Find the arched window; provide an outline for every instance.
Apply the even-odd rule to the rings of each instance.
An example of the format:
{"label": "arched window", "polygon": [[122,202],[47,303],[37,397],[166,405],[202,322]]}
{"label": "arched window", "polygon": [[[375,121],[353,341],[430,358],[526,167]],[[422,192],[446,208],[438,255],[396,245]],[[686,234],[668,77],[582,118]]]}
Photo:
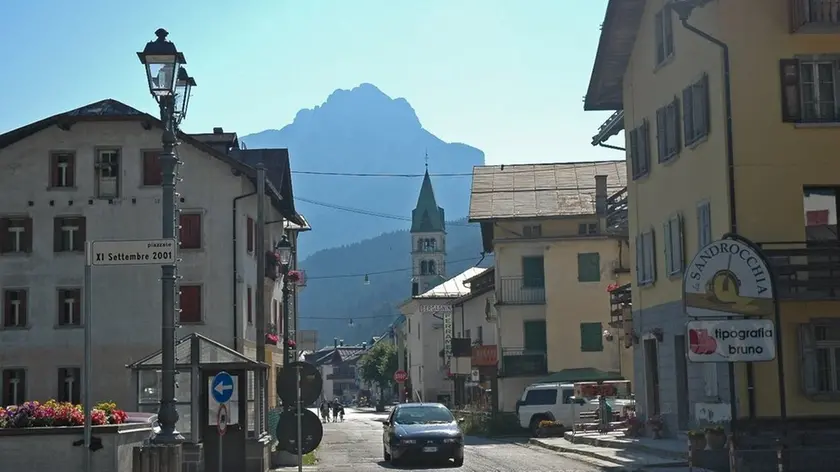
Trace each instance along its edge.
{"label": "arched window", "polygon": [[418,239],[417,244],[417,251],[420,252],[424,250],[424,240],[422,239]]}
{"label": "arched window", "polygon": [[420,269],[421,275],[427,275],[428,273],[428,266],[427,261],[423,261],[422,260]]}
{"label": "arched window", "polygon": [[432,252],[436,250],[436,240],[434,239],[428,239],[428,246],[430,251],[432,251]]}
{"label": "arched window", "polygon": [[429,274],[432,275],[436,274],[436,265],[435,261],[428,261],[428,266]]}

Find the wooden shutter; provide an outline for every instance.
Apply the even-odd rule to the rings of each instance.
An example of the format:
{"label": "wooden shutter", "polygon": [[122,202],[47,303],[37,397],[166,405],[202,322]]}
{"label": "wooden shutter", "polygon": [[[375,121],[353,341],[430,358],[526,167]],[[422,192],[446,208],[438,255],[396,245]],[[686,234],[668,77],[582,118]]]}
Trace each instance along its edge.
{"label": "wooden shutter", "polygon": [[807,396],[818,394],[816,359],[816,343],[814,333],[813,326],[809,324],[801,324],[798,326],[800,347],[800,360],[801,386],[803,393]]}
{"label": "wooden shutter", "polygon": [[180,288],[180,319],[181,323],[195,323],[201,321],[201,287],[193,285],[182,285]]}
{"label": "wooden shutter", "polygon": [[802,107],[800,91],[800,61],[797,59],[781,59],[779,62],[779,69],[781,88],[781,98],[782,122],[795,123],[802,121]]}
{"label": "wooden shutter", "polygon": [[675,150],[676,152],[680,152],[682,148],[682,139],[680,113],[680,99],[675,96],[671,106],[672,116],[668,117],[670,118],[669,126],[671,126],[673,130],[673,134]]}
{"label": "wooden shutter", "polygon": [[703,136],[710,134],[710,119],[711,115],[710,104],[709,79],[708,74],[704,74],[697,84],[697,88],[699,89],[699,102],[702,120],[700,124],[702,132],[699,134]]}
{"label": "wooden shutter", "polygon": [[181,213],[179,220],[179,235],[180,247],[184,249],[197,249],[201,248],[201,215],[196,213],[188,214]]}
{"label": "wooden shutter", "polygon": [[75,154],[69,153],[65,156],[67,159],[67,185],[70,187],[75,187]]}
{"label": "wooden shutter", "polygon": [[0,221],[0,251],[5,252],[11,252],[12,248],[12,241],[9,232],[10,220],[6,218],[2,218]]}
{"label": "wooden shutter", "polygon": [[4,311],[4,326],[9,327],[15,326],[14,323],[12,297],[12,291],[8,290],[3,291]]}
{"label": "wooden shutter", "polygon": [[668,154],[667,145],[667,131],[666,108],[658,108],[656,112],[656,137],[658,149],[658,161],[663,162]]}
{"label": "wooden shutter", "polygon": [[533,288],[539,288],[544,287],[544,260],[542,256],[538,256],[534,257],[523,257],[522,261],[523,267],[523,286]]}
{"label": "wooden shutter", "polygon": [[644,120],[640,128],[640,134],[639,138],[640,146],[640,153],[642,166],[640,170],[642,175],[647,174],[650,168],[651,156],[650,139],[649,120]]}
{"label": "wooden shutter", "polygon": [[27,290],[18,290],[18,295],[20,302],[20,326],[26,326],[28,322],[28,294]]}
{"label": "wooden shutter", "polygon": [[54,188],[59,187],[60,183],[60,177],[58,164],[59,158],[59,154],[50,154],[49,158],[50,172],[50,186]]}
{"label": "wooden shutter", "polygon": [[655,59],[654,64],[657,66],[662,63],[667,56],[666,53],[664,33],[663,23],[664,21],[664,9],[655,14],[654,20],[655,40],[655,52],[654,50]]}
{"label": "wooden shutter", "polygon": [[599,253],[582,253],[578,255],[578,278],[579,282],[595,282],[600,281],[600,257]]}
{"label": "wooden shutter", "polygon": [[84,322],[81,317],[82,312],[81,307],[82,307],[81,290],[79,289],[69,290],[71,296],[76,300],[73,306],[73,315],[74,319],[79,320],[80,324]]}
{"label": "wooden shutter", "polygon": [[672,238],[671,240],[672,226],[671,220],[670,218],[663,223],[664,244],[664,248],[665,265],[666,269],[669,274],[672,272],[673,257]]}
{"label": "wooden shutter", "polygon": [[247,220],[246,232],[247,246],[247,252],[252,253],[254,250],[254,220],[250,217],[248,217]]}
{"label": "wooden shutter", "polygon": [[673,253],[671,257],[675,257],[677,263],[675,266],[675,271],[680,272],[684,269],[685,260],[684,237],[684,224],[682,215],[678,215],[675,221],[676,229],[673,228],[673,222],[672,225],[672,232],[676,230],[677,234],[677,247],[672,249]]}
{"label": "wooden shutter", "polygon": [[64,249],[63,246],[63,233],[62,235],[63,218],[59,217],[54,217],[54,252],[60,252]]}
{"label": "wooden shutter", "polygon": [[79,230],[74,241],[75,246],[74,250],[79,251],[84,251],[86,239],[86,217],[78,217],[77,219]]}
{"label": "wooden shutter", "polygon": [[685,143],[690,144],[694,142],[696,138],[694,131],[694,116],[693,87],[689,86],[682,91],[683,115],[683,126]]}
{"label": "wooden shutter", "polygon": [[[628,144],[629,158],[631,162],[632,177],[634,178],[638,177],[640,173],[639,168],[640,160],[638,149],[638,128],[628,131],[628,138],[627,136]],[[581,234],[585,234],[585,232]]]}
{"label": "wooden shutter", "polygon": [[73,384],[73,389],[71,393],[72,397],[71,401],[75,404],[81,403],[81,386],[82,382],[81,375],[81,369],[76,368],[70,369],[73,376],[74,376],[75,380]]}
{"label": "wooden shutter", "polygon": [[602,323],[580,323],[581,347],[581,352],[596,352],[603,351]]}
{"label": "wooden shutter", "polygon": [[32,252],[33,236],[33,222],[31,218],[25,218],[23,221],[24,234],[22,240],[23,241],[22,246],[23,252],[30,253]]}
{"label": "wooden shutter", "polygon": [[645,280],[644,273],[644,251],[642,237],[637,235],[635,238],[635,247],[634,249],[636,257],[636,278],[637,284],[641,284]]}
{"label": "wooden shutter", "polygon": [[247,304],[246,308],[247,318],[248,323],[253,323],[253,305],[252,288],[249,286],[246,291],[247,293]]}
{"label": "wooden shutter", "polygon": [[143,185],[148,186],[160,186],[162,183],[162,179],[160,159],[160,151],[147,151],[143,153]]}

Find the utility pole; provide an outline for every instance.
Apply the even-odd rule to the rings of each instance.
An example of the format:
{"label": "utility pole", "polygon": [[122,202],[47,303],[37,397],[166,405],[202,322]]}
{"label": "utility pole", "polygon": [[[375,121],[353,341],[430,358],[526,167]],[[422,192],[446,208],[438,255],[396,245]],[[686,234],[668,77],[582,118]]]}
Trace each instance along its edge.
{"label": "utility pole", "polygon": [[[398,369],[406,372],[410,374],[406,367],[405,350],[402,325],[394,328],[395,336],[395,342],[398,358]],[[405,403],[406,382],[399,383],[399,403]],[[407,317],[405,323],[409,322]]]}
{"label": "utility pole", "polygon": [[[255,251],[257,255],[257,283],[255,292],[256,298],[255,304],[256,346],[256,361],[265,364],[266,354],[265,332],[266,328],[265,307],[265,277],[266,271],[265,226],[265,188],[266,172],[264,164],[260,162],[256,165],[257,175],[257,211]],[[265,373],[258,373],[255,377],[258,397],[255,403],[256,432],[258,436],[265,430],[266,390]]]}

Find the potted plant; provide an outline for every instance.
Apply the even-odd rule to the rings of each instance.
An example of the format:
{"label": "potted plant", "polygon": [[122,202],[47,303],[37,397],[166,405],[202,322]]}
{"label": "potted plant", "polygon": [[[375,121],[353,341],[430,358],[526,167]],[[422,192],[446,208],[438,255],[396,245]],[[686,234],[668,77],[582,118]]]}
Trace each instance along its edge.
{"label": "potted plant", "polygon": [[625,432],[625,437],[639,437],[643,434],[644,430],[644,423],[634,414],[629,414],[627,420],[627,428]]}
{"label": "potted plant", "polygon": [[549,437],[561,437],[565,431],[564,425],[556,421],[544,420],[539,423],[537,431],[537,436],[546,438]]}
{"label": "potted plant", "polygon": [[294,270],[292,270],[288,272],[287,276],[290,283],[297,283],[301,281],[302,277],[302,275],[300,271]]}
{"label": "potted plant", "polygon": [[706,435],[705,431],[701,430],[693,430],[689,431],[688,435],[690,447],[690,451],[705,450],[707,444]]}
{"label": "potted plant", "polygon": [[265,337],[266,343],[267,344],[273,345],[277,345],[277,344],[279,340],[279,336],[276,334],[270,333],[266,333]]}
{"label": "potted plant", "polygon": [[706,441],[710,449],[714,450],[718,450],[723,449],[726,443],[726,434],[724,428],[721,426],[713,426],[705,428],[705,435]]}
{"label": "potted plant", "polygon": [[652,434],[654,439],[661,439],[664,429],[665,424],[662,418],[658,415],[654,415],[648,419],[647,423],[650,428]]}

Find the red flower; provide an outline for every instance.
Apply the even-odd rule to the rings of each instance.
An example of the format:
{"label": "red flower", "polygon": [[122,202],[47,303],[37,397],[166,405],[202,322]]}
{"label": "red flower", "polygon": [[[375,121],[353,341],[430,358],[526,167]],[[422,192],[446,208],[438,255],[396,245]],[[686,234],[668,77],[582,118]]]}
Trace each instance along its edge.
{"label": "red flower", "polygon": [[607,286],[607,292],[611,292],[619,288],[619,286],[617,283],[613,283]]}
{"label": "red flower", "polygon": [[301,272],[296,270],[291,270],[293,271],[289,271],[287,276],[290,283],[296,283],[301,280],[302,276]]}
{"label": "red flower", "polygon": [[287,345],[292,348],[296,347],[296,343],[293,339],[289,339]]}

